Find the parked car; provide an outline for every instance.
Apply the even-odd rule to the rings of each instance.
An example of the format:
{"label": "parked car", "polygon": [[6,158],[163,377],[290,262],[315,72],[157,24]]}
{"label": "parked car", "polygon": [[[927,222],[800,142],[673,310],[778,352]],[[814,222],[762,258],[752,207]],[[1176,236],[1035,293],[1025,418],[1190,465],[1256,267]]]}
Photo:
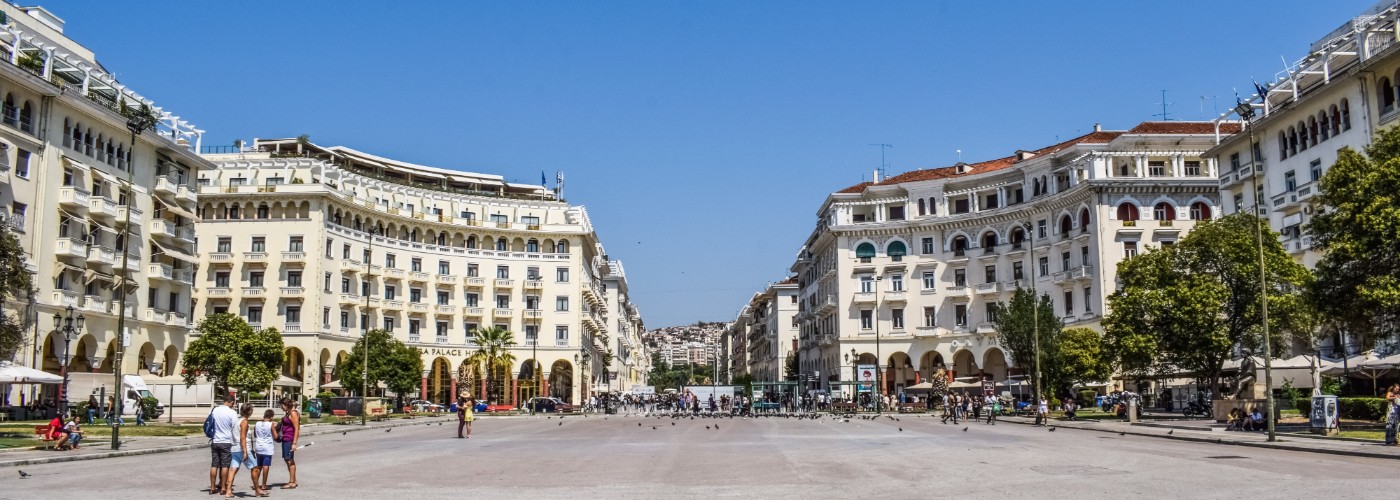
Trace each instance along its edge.
{"label": "parked car", "polygon": [[553,397],[535,397],[528,400],[524,408],[530,410],[537,412],[543,412],[572,413],[577,411],[576,407]]}
{"label": "parked car", "polygon": [[413,400],[408,403],[408,406],[414,409],[414,411],[421,412],[438,412],[443,411],[443,406],[426,400]]}

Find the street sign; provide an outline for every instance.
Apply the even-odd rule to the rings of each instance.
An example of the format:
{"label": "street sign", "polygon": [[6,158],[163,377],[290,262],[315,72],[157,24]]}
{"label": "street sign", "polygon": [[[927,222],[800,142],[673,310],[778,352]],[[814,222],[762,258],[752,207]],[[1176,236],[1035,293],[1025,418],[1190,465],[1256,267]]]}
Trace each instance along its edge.
{"label": "street sign", "polygon": [[995,394],[995,381],[991,380],[984,380],[982,383],[982,388],[984,396],[990,396]]}

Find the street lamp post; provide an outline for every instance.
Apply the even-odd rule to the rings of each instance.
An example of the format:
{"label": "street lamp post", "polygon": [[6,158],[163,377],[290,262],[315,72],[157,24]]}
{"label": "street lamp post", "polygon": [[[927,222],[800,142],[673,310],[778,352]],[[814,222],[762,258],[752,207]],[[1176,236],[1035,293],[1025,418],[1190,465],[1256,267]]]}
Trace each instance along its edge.
{"label": "street lamp post", "polygon": [[1237,100],[1236,114],[1244,120],[1249,142],[1247,146],[1250,151],[1252,168],[1254,172],[1251,177],[1252,185],[1256,197],[1254,205],[1255,227],[1255,236],[1259,262],[1259,276],[1261,311],[1261,326],[1263,337],[1266,403],[1266,421],[1268,441],[1272,442],[1276,440],[1275,418],[1275,403],[1272,391],[1271,350],[1271,343],[1268,318],[1268,296],[1263,239],[1259,210],[1263,205],[1262,200],[1257,199],[1260,193],[1258,180],[1262,173],[1254,142],[1252,123],[1254,111],[1251,105],[1247,102]]}
{"label": "street lamp post", "polygon": [[[127,209],[125,213],[122,229],[122,243],[119,249],[122,253],[121,271],[116,295],[120,301],[118,311],[116,330],[117,342],[115,356],[113,363],[115,394],[113,398],[113,412],[117,415],[112,420],[111,450],[120,450],[120,417],[122,413],[122,362],[126,341],[125,327],[129,269],[131,230],[131,210]],[[157,119],[150,107],[143,104],[139,110],[132,110],[126,124],[130,134],[130,147],[128,151],[127,176],[125,187],[128,193],[128,207],[134,202],[134,174],[136,167],[134,160],[136,138],[143,132],[155,128]]]}
{"label": "street lamp post", "polygon": [[877,414],[882,413],[882,402],[884,389],[882,375],[882,366],[879,321],[879,315],[881,308],[881,296],[883,293],[881,286],[883,275],[875,276],[876,286],[876,307],[874,313],[873,321],[876,351],[875,355],[876,359],[875,387],[872,393],[872,398]]}
{"label": "street lamp post", "polygon": [[1038,327],[1040,298],[1036,289],[1036,272],[1039,263],[1035,260],[1034,249],[1034,227],[1029,221],[1023,224],[1029,243],[1028,255],[1031,265],[1029,282],[1033,301],[1032,302],[1034,361],[1035,376],[1034,381],[1034,400],[1032,403],[1038,405],[1041,397],[1041,379],[1039,333]]}
{"label": "street lamp post", "polygon": [[74,306],[69,306],[65,309],[66,317],[56,312],[53,318],[55,330],[62,333],[65,341],[64,360],[61,368],[62,378],[62,385],[60,393],[60,405],[62,416],[66,416],[69,410],[68,381],[69,383],[68,370],[71,340],[82,332],[85,321],[84,316],[80,314],[74,318]]}
{"label": "street lamp post", "polygon": [[846,359],[852,370],[852,382],[854,385],[851,402],[856,403],[858,400],[859,386],[859,378],[856,364],[858,361],[858,356],[856,348],[852,348],[850,352],[846,354]]}

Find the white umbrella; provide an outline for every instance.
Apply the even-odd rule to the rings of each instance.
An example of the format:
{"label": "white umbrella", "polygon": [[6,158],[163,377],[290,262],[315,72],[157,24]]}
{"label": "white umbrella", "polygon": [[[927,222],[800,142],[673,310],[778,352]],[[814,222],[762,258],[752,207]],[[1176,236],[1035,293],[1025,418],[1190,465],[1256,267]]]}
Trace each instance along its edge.
{"label": "white umbrella", "polygon": [[9,384],[61,384],[63,381],[63,377],[20,365],[16,365],[9,361],[0,361],[0,383]]}

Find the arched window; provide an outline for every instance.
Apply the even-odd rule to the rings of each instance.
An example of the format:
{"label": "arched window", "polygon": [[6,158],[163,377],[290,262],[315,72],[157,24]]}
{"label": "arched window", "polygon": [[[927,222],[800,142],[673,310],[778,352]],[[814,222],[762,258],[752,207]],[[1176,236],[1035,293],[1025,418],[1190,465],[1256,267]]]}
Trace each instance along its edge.
{"label": "arched window", "polygon": [[269,206],[265,204],[260,204],[257,209],[257,219],[269,219]]}
{"label": "arched window", "polygon": [[530,253],[539,253],[539,242],[535,239],[529,239],[526,244],[526,251]]}
{"label": "arched window", "polygon": [[1387,113],[1394,109],[1395,99],[1394,90],[1389,77],[1383,77],[1378,81],[1377,92],[1377,96],[1382,108],[1382,113]]}
{"label": "arched window", "polygon": [[569,242],[566,240],[560,240],[556,246],[556,253],[565,254],[569,253]]}
{"label": "arched window", "polygon": [[962,236],[957,236],[952,241],[952,247],[954,256],[965,256],[968,245],[968,240]]}
{"label": "arched window", "polygon": [[893,240],[887,247],[886,254],[895,262],[901,261],[903,256],[907,255],[907,247],[904,242],[897,240]]}
{"label": "arched window", "polygon": [[76,123],[74,127],[71,131],[71,143],[70,147],[77,149],[81,149],[82,135],[82,127],[81,123]]}
{"label": "arched window", "polygon": [[922,216],[926,215],[926,205],[925,200],[921,198],[917,202],[917,207],[918,215]]}
{"label": "arched window", "polygon": [[1192,220],[1199,221],[1210,220],[1212,217],[1212,212],[1210,207],[1204,202],[1197,201],[1190,205],[1189,213]]}
{"label": "arched window", "polygon": [[18,108],[16,107],[13,95],[7,93],[3,102],[3,123],[12,126],[17,126],[18,122]]}
{"label": "arched window", "polygon": [[1073,222],[1071,217],[1068,215],[1063,215],[1059,222],[1059,232],[1066,235],[1072,233],[1072,226]]}
{"label": "arched window", "polygon": [[1304,151],[1309,147],[1308,134],[1308,130],[1305,122],[1301,120],[1297,123],[1296,127],[1298,134],[1298,151]]}
{"label": "arched window", "polygon": [[495,251],[507,251],[507,241],[503,238],[497,238],[495,245]]}
{"label": "arched window", "polygon": [[85,155],[92,156],[94,153],[94,136],[90,127],[88,128],[84,134],[83,143],[84,147],[83,151]]}
{"label": "arched window", "polygon": [[1332,134],[1330,128],[1329,118],[1327,114],[1327,110],[1324,109],[1318,113],[1316,119],[1319,125],[1320,140],[1323,141],[1327,140]]}
{"label": "arched window", "polygon": [[19,114],[19,127],[21,131],[32,134],[34,133],[33,120],[33,108],[31,102],[26,100],[21,107]]}
{"label": "arched window", "polygon": [[416,227],[410,231],[409,236],[409,240],[412,242],[419,242],[419,231]]}
{"label": "arched window", "polygon": [[1176,217],[1174,206],[1166,202],[1160,202],[1154,206],[1154,219],[1161,221],[1167,221],[1174,220]]}
{"label": "arched window", "polygon": [[99,133],[97,137],[96,144],[96,158],[98,162],[105,161],[105,157],[106,145],[107,141],[105,137],[102,133]]}
{"label": "arched window", "polygon": [[1039,196],[1041,189],[1039,179],[1033,179],[1033,183],[1032,196]]}
{"label": "arched window", "polygon": [[998,245],[998,239],[995,232],[988,231],[981,236],[981,247],[989,251]]}
{"label": "arched window", "polygon": [[1315,146],[1319,141],[1319,132],[1316,117],[1309,117],[1308,124],[1309,142],[1309,146]]}
{"label": "arched window", "polygon": [[1023,228],[1018,226],[1011,230],[1010,235],[1010,242],[1013,249],[1020,249],[1021,245],[1025,239],[1025,232]]}
{"label": "arched window", "polygon": [[436,237],[436,244],[440,246],[444,246],[447,244],[446,233],[438,233]]}
{"label": "arched window", "polygon": [[466,248],[471,249],[477,249],[477,239],[475,235],[469,235],[466,240]]}
{"label": "arched window", "polygon": [[1343,130],[1341,127],[1341,115],[1337,105],[1332,105],[1330,108],[1329,118],[1330,116],[1331,129],[1334,136]]}
{"label": "arched window", "polygon": [[1124,221],[1137,221],[1140,217],[1138,207],[1132,203],[1124,202],[1118,206],[1117,210],[1116,219]]}
{"label": "arched window", "polygon": [[876,255],[876,248],[871,242],[864,242],[856,247],[856,257],[863,262],[870,262],[868,261]]}
{"label": "arched window", "polygon": [[928,198],[928,207],[929,215],[937,215],[937,211],[936,206],[937,208],[936,199],[934,198]]}
{"label": "arched window", "polygon": [[1284,159],[1288,157],[1288,146],[1287,135],[1285,131],[1280,130],[1278,134],[1278,139],[1280,154],[1280,159]]}
{"label": "arched window", "polygon": [[1080,224],[1081,230],[1086,230],[1090,225],[1090,211],[1086,208],[1082,208],[1080,212]]}
{"label": "arched window", "polygon": [[1289,146],[1288,151],[1290,156],[1297,154],[1299,150],[1298,145],[1298,140],[1297,131],[1294,126],[1290,126],[1287,130],[1288,144]]}
{"label": "arched window", "polygon": [[1350,130],[1351,126],[1350,120],[1349,101],[1345,98],[1340,101],[1340,117],[1341,115],[1340,123],[1341,125],[1339,130],[1343,131]]}

